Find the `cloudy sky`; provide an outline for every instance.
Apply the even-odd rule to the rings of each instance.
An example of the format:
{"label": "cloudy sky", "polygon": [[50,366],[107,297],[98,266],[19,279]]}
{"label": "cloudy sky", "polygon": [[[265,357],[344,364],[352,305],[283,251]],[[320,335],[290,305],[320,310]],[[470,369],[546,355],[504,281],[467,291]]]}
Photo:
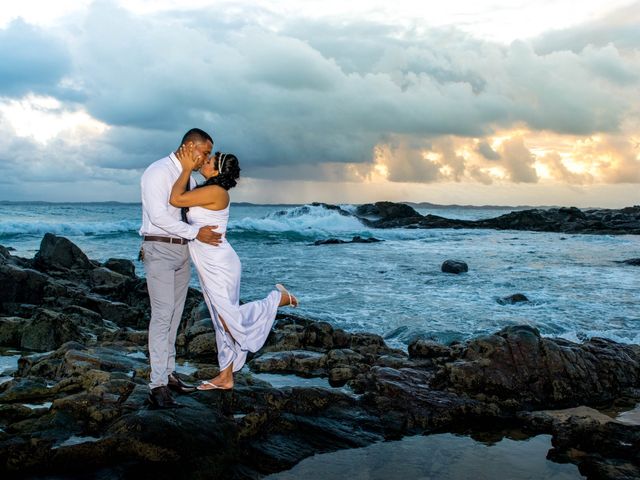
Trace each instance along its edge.
{"label": "cloudy sky", "polygon": [[185,130],[195,125],[210,132],[218,150],[237,153],[244,176],[232,199],[264,203],[406,201],[462,204],[620,206],[640,204],[640,2],[585,0],[578,5],[572,0],[450,0],[446,2],[309,0],[303,1],[107,0],[20,1],[1,6],[0,22],[0,200],[101,201],[139,201],[139,178],[144,167],[174,149]]}

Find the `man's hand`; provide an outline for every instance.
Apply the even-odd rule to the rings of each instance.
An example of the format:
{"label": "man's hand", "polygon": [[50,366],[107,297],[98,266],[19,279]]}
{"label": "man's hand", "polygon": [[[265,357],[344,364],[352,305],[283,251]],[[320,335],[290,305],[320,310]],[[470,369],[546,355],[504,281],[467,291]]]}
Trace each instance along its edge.
{"label": "man's hand", "polygon": [[218,226],[204,226],[200,228],[196,239],[204,243],[209,244],[213,246],[218,246],[221,242],[222,234],[218,232],[212,231]]}

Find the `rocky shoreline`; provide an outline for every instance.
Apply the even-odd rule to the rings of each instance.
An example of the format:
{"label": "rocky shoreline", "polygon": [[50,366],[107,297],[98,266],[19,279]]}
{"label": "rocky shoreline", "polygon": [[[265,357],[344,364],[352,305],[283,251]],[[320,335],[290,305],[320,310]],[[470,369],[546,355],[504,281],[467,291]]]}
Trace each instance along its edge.
{"label": "rocky shoreline", "polygon": [[[631,409],[640,401],[640,347],[598,338],[579,344],[560,339],[543,338],[532,326],[516,326],[462,343],[443,345],[420,338],[403,350],[390,348],[378,334],[349,332],[299,316],[280,314],[264,349],[249,359],[248,368],[238,374],[233,392],[200,392],[178,398],[185,408],[170,412],[146,408],[148,364],[146,348],[149,308],[144,278],[136,277],[131,261],[112,259],[102,264],[90,259],[69,240],[47,233],[34,260],[16,257],[0,246],[0,346],[24,352],[11,379],[0,384],[0,473],[6,477],[76,475],[129,477],[135,475],[169,478],[188,475],[194,478],[255,478],[288,469],[308,456],[413,435],[509,424],[528,432],[552,434],[553,449],[548,456],[556,461],[574,463],[587,478],[640,478],[640,426],[626,424],[597,411],[608,408]],[[187,378],[193,382],[216,374],[215,335],[198,290],[190,290],[177,345],[179,358],[196,366]],[[257,377],[260,372],[326,378],[331,387],[275,387]]]}
{"label": "rocky shoreline", "polygon": [[375,202],[377,203],[360,205],[352,213],[338,206],[316,203],[314,205],[337,211],[342,215],[355,217],[368,227],[375,228],[401,228],[432,229],[436,228],[516,230],[567,233],[598,234],[640,234],[640,205],[618,209],[590,209],[582,210],[575,207],[518,210],[494,218],[479,220],[468,220],[450,219],[435,215],[422,215],[409,205],[391,202]]}

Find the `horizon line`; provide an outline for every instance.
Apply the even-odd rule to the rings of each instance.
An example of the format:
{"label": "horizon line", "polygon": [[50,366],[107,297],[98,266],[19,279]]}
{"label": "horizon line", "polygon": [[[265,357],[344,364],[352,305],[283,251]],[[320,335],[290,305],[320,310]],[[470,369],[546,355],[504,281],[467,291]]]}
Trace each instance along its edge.
{"label": "horizon line", "polygon": [[[458,208],[481,209],[540,209],[563,208],[577,208],[581,210],[599,209],[615,210],[632,207],[639,205],[630,205],[623,207],[615,208],[594,206],[584,207],[576,207],[572,205],[497,205],[485,204],[481,205],[467,204],[438,204],[430,202],[396,201],[381,200],[376,202],[352,203],[343,203],[330,204],[326,202],[281,203],[258,203],[239,201],[241,202],[230,202],[235,205],[260,206],[273,206],[294,207],[315,204],[338,205],[361,205],[374,204],[380,202],[386,202],[398,204],[405,204],[417,208]],[[23,204],[75,204],[80,205],[85,204],[103,204],[132,205],[141,205],[141,202],[104,201],[57,201],[35,200],[0,200],[0,205]]]}

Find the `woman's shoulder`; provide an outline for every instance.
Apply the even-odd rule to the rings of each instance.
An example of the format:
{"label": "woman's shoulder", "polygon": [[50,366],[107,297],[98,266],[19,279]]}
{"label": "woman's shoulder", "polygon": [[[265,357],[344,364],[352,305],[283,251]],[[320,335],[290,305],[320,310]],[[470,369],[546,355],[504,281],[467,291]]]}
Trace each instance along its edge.
{"label": "woman's shoulder", "polygon": [[214,184],[210,184],[208,185],[204,185],[198,188],[203,189],[206,193],[211,202],[217,204],[217,206],[224,205],[228,206],[230,202],[229,192],[221,186]]}

